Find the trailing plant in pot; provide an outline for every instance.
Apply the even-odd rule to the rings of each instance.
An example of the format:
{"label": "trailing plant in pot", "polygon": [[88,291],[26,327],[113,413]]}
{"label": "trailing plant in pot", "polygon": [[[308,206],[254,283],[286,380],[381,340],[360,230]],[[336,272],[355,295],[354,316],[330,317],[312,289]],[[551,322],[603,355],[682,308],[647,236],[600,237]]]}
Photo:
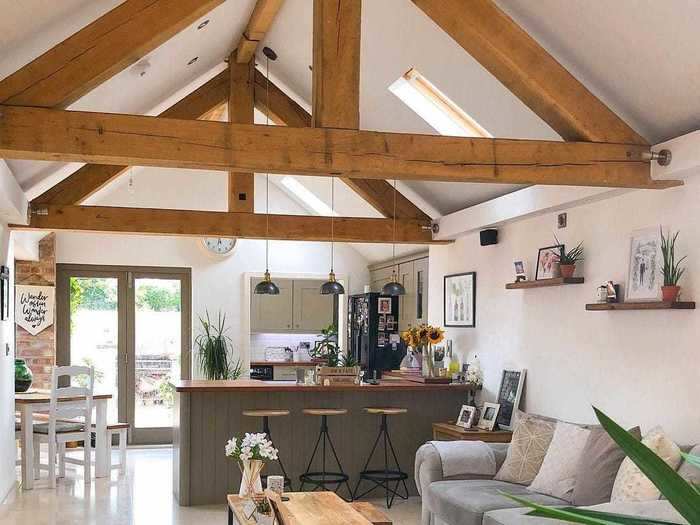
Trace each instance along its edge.
{"label": "trailing plant in pot", "polygon": [[675,248],[676,240],[680,232],[676,232],[672,237],[669,231],[668,237],[664,235],[661,229],[661,247],[663,258],[663,264],[662,271],[664,279],[664,284],[662,287],[662,298],[664,302],[675,302],[678,298],[680,290],[678,283],[686,269],[681,265],[688,256],[684,256],[676,261]]}
{"label": "trailing plant in pot", "polygon": [[338,337],[337,328],[332,324],[321,330],[321,334],[318,341],[314,342],[314,346],[309,353],[314,360],[325,361],[329,367],[336,367],[340,365],[340,349],[338,343]]}
{"label": "trailing plant in pot", "polygon": [[[560,269],[561,277],[566,278],[572,278],[575,272],[577,262],[584,260],[584,250],[581,241],[576,247],[568,251],[563,248],[560,258]],[[555,239],[557,244],[561,244],[557,238],[555,234]]]}
{"label": "trailing plant in pot", "polygon": [[225,333],[227,329],[225,325],[226,317],[219,312],[215,323],[212,322],[207,310],[205,318],[199,317],[202,331],[194,340],[200,369],[205,378],[209,380],[215,380],[238,379],[242,373],[242,367],[240,359],[234,359],[232,341]]}

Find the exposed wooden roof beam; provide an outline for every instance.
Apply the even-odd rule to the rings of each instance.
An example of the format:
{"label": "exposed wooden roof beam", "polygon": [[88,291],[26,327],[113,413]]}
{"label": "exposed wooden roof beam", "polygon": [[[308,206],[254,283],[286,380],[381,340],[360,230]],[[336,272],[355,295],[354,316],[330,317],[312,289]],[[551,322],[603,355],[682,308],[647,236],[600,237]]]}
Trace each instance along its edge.
{"label": "exposed wooden roof beam", "polygon": [[557,184],[589,186],[660,188],[679,184],[673,181],[654,181],[650,179],[649,146],[609,143],[570,142],[454,137],[348,130],[233,124],[217,122],[6,106],[0,106],[0,156],[10,158],[88,162],[106,164],[139,165],[249,172],[253,171],[359,178],[523,184]]}
{"label": "exposed wooden roof beam", "polygon": [[411,0],[425,13],[532,110],[567,141],[616,142],[646,145],[646,141],[575,78],[541,46],[490,0]]}
{"label": "exposed wooden roof beam", "polygon": [[275,17],[282,5],[283,0],[257,0],[244,33],[239,41],[235,55],[235,62],[243,64],[251,62],[255,54],[257,47],[269,30]]}
{"label": "exposed wooden roof beam", "polygon": [[[241,124],[254,124],[254,78],[255,66],[252,60],[246,63],[237,63],[234,59],[235,50],[230,56],[229,65],[230,88],[228,100],[228,110],[229,122]],[[233,171],[228,174],[228,211],[233,212],[254,212],[254,172],[243,173]]]}
{"label": "exposed wooden roof beam", "polygon": [[[13,225],[13,229],[26,229],[106,232],[130,234],[142,234],[239,237],[244,238],[310,241],[331,241],[331,226],[329,217],[294,215],[269,215],[269,233],[267,233],[266,214],[138,208],[90,206],[65,206],[48,205],[34,207],[29,226]],[[334,240],[341,242],[386,243],[392,240],[392,219],[334,217]],[[410,220],[397,220],[396,225],[397,243],[432,243],[432,232],[423,228],[422,221]]]}
{"label": "exposed wooden roof beam", "polygon": [[0,104],[51,107],[66,107],[115,74],[132,64],[215,7],[224,0],[127,0],[0,82]]}
{"label": "exposed wooden roof beam", "polygon": [[[33,200],[32,205],[50,203],[64,205],[79,204],[127,170],[129,166],[119,165],[109,165],[87,164]],[[211,118],[216,111],[225,106],[225,102],[229,93],[229,71],[224,71],[213,78],[160,114],[161,117],[188,119]]]}

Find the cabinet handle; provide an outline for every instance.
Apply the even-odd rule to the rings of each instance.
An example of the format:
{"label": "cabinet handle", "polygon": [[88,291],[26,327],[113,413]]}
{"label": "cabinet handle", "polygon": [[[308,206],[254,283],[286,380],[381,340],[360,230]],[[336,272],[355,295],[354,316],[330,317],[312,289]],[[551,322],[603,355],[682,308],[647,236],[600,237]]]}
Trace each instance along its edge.
{"label": "cabinet handle", "polygon": [[289,324],[287,324],[287,328],[290,328],[292,326]]}

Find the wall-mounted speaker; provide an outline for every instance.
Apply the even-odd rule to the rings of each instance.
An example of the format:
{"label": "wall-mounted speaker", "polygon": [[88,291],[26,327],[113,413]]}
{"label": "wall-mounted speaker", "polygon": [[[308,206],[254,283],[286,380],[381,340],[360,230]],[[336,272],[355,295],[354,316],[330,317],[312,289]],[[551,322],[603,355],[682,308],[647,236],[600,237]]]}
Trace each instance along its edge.
{"label": "wall-mounted speaker", "polygon": [[498,230],[494,229],[488,229],[480,231],[480,242],[481,246],[494,245],[498,243]]}

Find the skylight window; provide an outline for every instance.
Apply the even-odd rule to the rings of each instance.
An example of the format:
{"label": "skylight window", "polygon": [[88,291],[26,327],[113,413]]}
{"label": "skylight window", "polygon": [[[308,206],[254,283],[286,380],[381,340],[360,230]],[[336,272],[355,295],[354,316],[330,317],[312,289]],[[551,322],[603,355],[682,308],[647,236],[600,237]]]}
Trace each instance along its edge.
{"label": "skylight window", "polygon": [[294,195],[304,204],[319,215],[326,216],[338,216],[337,212],[333,211],[331,207],[324,202],[292,176],[284,176],[281,181],[281,184]]}
{"label": "skylight window", "polygon": [[491,137],[491,135],[472,118],[416,70],[412,68],[389,86],[389,90],[400,99],[441,135],[471,137]]}

